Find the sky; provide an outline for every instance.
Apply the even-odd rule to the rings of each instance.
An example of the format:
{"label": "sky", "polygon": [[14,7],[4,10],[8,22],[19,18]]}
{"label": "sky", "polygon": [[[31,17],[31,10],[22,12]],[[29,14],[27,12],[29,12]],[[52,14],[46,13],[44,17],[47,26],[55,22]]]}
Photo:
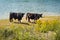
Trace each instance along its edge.
{"label": "sky", "polygon": [[60,15],[60,0],[0,0],[0,19],[10,18],[9,17],[9,13],[12,12],[21,12],[25,13],[29,12],[42,13],[45,15]]}

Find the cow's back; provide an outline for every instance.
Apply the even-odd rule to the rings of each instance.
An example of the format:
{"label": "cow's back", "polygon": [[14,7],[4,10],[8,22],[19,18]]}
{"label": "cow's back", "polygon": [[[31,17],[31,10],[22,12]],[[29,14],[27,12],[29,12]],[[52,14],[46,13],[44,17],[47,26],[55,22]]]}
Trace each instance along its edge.
{"label": "cow's back", "polygon": [[32,13],[27,13],[28,18],[33,19],[36,17],[36,14]]}
{"label": "cow's back", "polygon": [[18,19],[22,19],[22,17],[23,17],[25,13],[18,13]]}

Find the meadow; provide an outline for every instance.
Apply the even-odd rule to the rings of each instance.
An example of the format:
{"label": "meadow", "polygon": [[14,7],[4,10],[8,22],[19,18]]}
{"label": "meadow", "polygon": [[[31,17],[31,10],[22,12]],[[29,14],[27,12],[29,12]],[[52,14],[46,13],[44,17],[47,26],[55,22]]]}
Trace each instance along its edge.
{"label": "meadow", "polygon": [[[24,19],[23,21],[22,19],[22,23],[18,23],[17,19],[16,22],[14,19],[14,21],[10,23],[8,19],[0,20],[0,40],[60,40],[60,16],[46,16],[42,18],[39,18],[41,19],[34,21],[37,23],[30,23],[28,22]],[[32,19],[32,21],[33,21],[33,20]]]}

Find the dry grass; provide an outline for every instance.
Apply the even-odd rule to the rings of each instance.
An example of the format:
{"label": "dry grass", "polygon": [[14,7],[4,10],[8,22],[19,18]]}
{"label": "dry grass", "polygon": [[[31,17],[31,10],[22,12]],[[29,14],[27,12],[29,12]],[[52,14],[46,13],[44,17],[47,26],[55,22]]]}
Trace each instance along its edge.
{"label": "dry grass", "polygon": [[[0,20],[0,27],[4,25],[5,26],[10,26],[11,24],[16,25],[25,25],[23,26],[27,25],[28,26],[33,25],[31,23],[28,23],[26,19],[24,18],[22,18],[22,23],[18,24],[17,22],[19,21],[15,20],[11,23],[10,23],[8,19]],[[46,16],[44,17],[39,19],[39,20],[44,21],[49,20],[49,21],[57,19],[60,20],[60,16]],[[31,21],[33,21],[32,19]],[[27,24],[31,24],[29,25]],[[14,24],[14,22],[15,22],[15,23]]]}
{"label": "dry grass", "polygon": [[[0,38],[1,40],[5,40],[3,38],[5,38],[6,39],[7,38],[7,40],[9,40],[9,39],[11,40],[18,40],[19,39],[19,40],[24,40],[25,39],[25,40],[28,40],[31,39],[31,40],[55,40],[55,37],[57,35],[58,37],[60,37],[58,32],[56,33],[54,31],[52,32],[50,31],[51,30],[55,29],[55,27],[57,28],[59,28],[57,27],[57,23],[60,26],[57,21],[59,21],[60,24],[60,16],[45,16],[45,17],[41,18],[40,19],[36,21],[36,24],[27,22],[25,18],[22,19],[22,23],[18,23],[17,19],[16,21],[15,20],[13,22],[10,23],[8,19],[5,19],[5,20],[0,20],[0,31],[2,32],[0,34],[2,34],[2,38],[1,35],[0,35]],[[8,36],[8,37],[3,36],[9,34],[10,32],[13,32],[13,33],[11,33],[11,35]],[[43,31],[48,31],[48,33],[43,33]],[[15,38],[10,39],[11,37],[15,37]],[[56,22],[54,20],[57,20]],[[6,30],[7,30],[7,33],[6,33]],[[31,21],[33,21],[32,19]],[[50,23],[49,25],[48,23]],[[5,34],[3,35],[3,33]],[[56,26],[55,26],[56,23]],[[20,39],[21,36],[21,39]],[[52,26],[52,25],[54,25]],[[53,28],[51,29],[51,28]],[[47,35],[47,34],[49,34]],[[41,24],[42,23],[42,24]],[[48,26],[48,27],[47,27]],[[49,29],[48,28],[49,28]],[[58,29],[59,30],[59,29]],[[55,30],[56,31],[56,30]],[[22,33],[22,34],[21,34]],[[12,34],[13,34],[13,35]],[[12,35],[12,36],[11,35]],[[22,35],[23,35],[23,36]],[[10,37],[11,36],[11,37]],[[56,37],[57,38],[57,37]],[[23,39],[22,39],[23,38]]]}

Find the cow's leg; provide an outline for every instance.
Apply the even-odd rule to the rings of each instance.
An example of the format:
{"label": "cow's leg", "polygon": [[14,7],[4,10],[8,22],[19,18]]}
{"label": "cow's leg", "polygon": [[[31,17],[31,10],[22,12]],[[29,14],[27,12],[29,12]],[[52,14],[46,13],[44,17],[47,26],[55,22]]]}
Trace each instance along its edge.
{"label": "cow's leg", "polygon": [[21,23],[21,20],[18,19],[18,22]]}
{"label": "cow's leg", "polygon": [[34,23],[36,23],[36,20],[34,20]]}
{"label": "cow's leg", "polygon": [[31,22],[29,18],[28,17],[28,22]]}
{"label": "cow's leg", "polygon": [[13,20],[13,18],[8,19],[10,20],[11,23]]}

